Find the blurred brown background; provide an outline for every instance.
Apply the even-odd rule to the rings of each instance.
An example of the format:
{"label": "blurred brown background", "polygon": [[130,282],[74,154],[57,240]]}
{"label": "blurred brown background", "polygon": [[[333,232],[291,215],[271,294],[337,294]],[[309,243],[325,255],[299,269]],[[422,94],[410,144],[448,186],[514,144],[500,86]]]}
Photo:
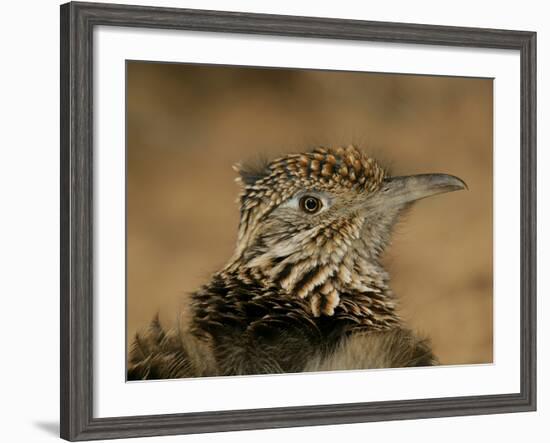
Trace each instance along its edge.
{"label": "blurred brown background", "polygon": [[129,337],[148,324],[158,310],[162,323],[169,327],[187,294],[204,282],[231,257],[238,223],[237,190],[231,165],[242,160],[305,150],[318,145],[359,145],[397,175],[442,171],[459,176],[468,183],[470,191],[442,195],[418,202],[397,228],[385,261],[392,277],[392,286],[401,301],[401,315],[417,330],[431,336],[435,351],[444,365],[492,362],[492,80],[486,79],[253,68],[127,62],[128,257],[127,324]]}

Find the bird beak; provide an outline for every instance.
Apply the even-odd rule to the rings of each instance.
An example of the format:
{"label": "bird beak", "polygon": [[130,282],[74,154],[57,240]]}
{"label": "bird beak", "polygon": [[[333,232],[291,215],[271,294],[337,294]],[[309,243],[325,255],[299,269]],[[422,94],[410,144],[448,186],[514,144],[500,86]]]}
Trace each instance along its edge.
{"label": "bird beak", "polygon": [[378,194],[384,201],[384,206],[392,206],[401,207],[418,200],[438,194],[462,190],[468,188],[465,182],[459,178],[451,175],[443,174],[421,174],[418,175],[391,177],[384,179],[380,188]]}

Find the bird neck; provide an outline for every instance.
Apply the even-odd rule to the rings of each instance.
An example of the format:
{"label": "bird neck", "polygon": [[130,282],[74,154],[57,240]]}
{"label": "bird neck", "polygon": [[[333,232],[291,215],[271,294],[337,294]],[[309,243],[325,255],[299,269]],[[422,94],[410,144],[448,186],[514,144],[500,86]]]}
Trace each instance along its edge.
{"label": "bird neck", "polygon": [[331,260],[323,260],[318,257],[310,257],[306,260],[288,256],[280,258],[269,257],[265,260],[255,260],[251,262],[231,261],[222,272],[258,288],[258,294],[272,294],[274,290],[280,295],[289,299],[302,301],[308,314],[316,318],[323,316],[347,320],[355,325],[373,330],[390,329],[401,323],[396,311],[396,300],[389,286],[389,276],[377,259],[364,253],[364,248],[342,257],[337,256]]}

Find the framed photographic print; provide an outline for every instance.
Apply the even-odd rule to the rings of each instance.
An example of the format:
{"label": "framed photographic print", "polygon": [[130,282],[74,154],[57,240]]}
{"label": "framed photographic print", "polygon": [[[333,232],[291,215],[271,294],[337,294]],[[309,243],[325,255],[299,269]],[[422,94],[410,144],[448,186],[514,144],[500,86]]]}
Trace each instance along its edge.
{"label": "framed photographic print", "polygon": [[61,7],[61,436],[69,441],[527,411],[536,409],[535,202],[536,34],[532,32],[69,2]]}

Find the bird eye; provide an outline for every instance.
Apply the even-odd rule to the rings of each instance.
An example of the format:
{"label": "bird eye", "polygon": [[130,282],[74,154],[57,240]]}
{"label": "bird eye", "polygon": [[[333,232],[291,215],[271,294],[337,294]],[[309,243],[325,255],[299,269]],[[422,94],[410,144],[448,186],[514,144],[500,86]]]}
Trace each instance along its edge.
{"label": "bird eye", "polygon": [[304,196],[299,200],[300,207],[303,211],[310,214],[314,214],[320,210],[322,206],[322,202],[318,198],[311,196]]}

